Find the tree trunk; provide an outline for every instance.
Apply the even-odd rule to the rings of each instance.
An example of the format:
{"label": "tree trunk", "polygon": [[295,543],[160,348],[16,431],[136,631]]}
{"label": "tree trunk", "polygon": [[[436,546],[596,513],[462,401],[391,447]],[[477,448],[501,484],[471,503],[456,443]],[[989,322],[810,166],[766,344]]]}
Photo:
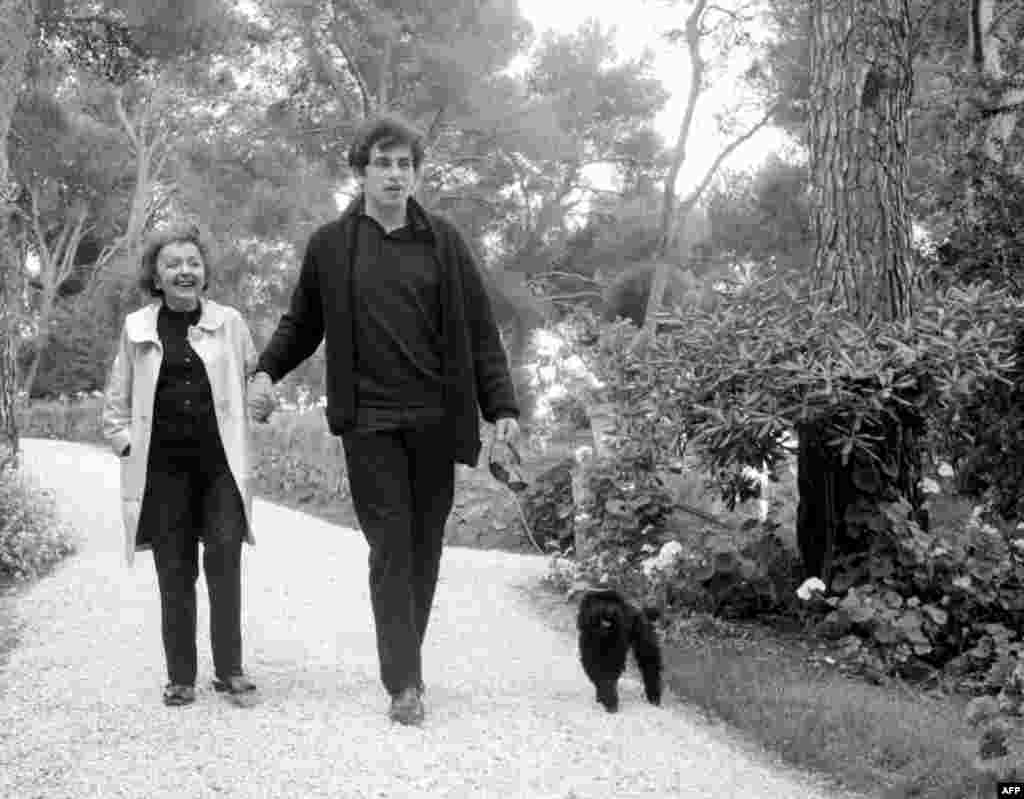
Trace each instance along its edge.
{"label": "tree trunk", "polygon": [[[816,239],[813,285],[828,292],[838,311],[851,313],[865,325],[876,319],[899,320],[911,315],[910,219],[906,202],[909,128],[908,110],[913,88],[909,0],[812,0],[810,157],[814,235]],[[901,496],[920,506],[916,482],[920,461],[912,417],[881,429],[891,474],[859,460],[856,452],[847,463],[823,445],[827,435],[823,422],[799,430],[797,538],[807,575],[831,580],[835,558],[867,545],[863,537],[848,536],[845,512],[853,503],[867,503],[872,507]]]}
{"label": "tree trunk", "polygon": [[13,211],[9,202],[9,165],[6,144],[13,114],[22,86],[24,72],[34,33],[35,15],[32,0],[0,0],[0,471],[8,462],[17,465],[18,435],[15,413],[16,387],[16,359],[22,266],[20,257],[12,240]]}
{"label": "tree trunk", "polygon": [[813,221],[816,243],[814,270],[816,288],[829,288],[832,301],[842,304],[864,323],[874,318],[899,319],[911,313],[910,246],[910,219],[906,203],[909,129],[908,109],[913,89],[909,0],[813,0],[812,7],[810,150]]}
{"label": "tree trunk", "polygon": [[18,429],[16,416],[17,404],[17,346],[20,339],[18,327],[21,316],[21,297],[22,277],[24,269],[19,250],[7,225],[1,225],[0,230],[0,475],[9,466],[18,467]]}

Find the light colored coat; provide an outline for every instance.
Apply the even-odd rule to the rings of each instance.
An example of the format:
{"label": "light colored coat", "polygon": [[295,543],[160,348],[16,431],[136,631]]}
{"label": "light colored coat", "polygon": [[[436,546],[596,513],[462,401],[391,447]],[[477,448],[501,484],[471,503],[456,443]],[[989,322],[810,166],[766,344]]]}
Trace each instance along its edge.
{"label": "light colored coat", "polygon": [[[145,491],[155,392],[164,350],[157,331],[159,300],[130,314],[125,319],[118,351],[111,370],[102,413],[103,434],[119,457],[130,443],[130,455],[121,458],[121,492],[125,539],[124,555],[127,565],[133,564],[134,552],[151,548],[136,541]],[[254,544],[251,522],[251,492],[249,484],[249,422],[246,410],[246,378],[255,368],[257,356],[248,326],[237,309],[203,298],[200,320],[188,332],[189,342],[204,364],[211,387],[218,428],[229,466],[243,501],[246,520],[246,542]]]}

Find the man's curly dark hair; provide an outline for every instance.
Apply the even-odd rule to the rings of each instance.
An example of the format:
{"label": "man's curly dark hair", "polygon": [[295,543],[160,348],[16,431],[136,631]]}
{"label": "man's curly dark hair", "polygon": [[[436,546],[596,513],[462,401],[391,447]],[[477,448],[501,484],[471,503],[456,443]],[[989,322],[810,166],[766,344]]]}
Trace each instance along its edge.
{"label": "man's curly dark hair", "polygon": [[398,114],[390,113],[371,118],[361,125],[357,131],[348,155],[348,164],[357,175],[363,175],[370,160],[370,152],[375,144],[381,147],[410,146],[414,167],[418,172],[424,157],[424,134]]}

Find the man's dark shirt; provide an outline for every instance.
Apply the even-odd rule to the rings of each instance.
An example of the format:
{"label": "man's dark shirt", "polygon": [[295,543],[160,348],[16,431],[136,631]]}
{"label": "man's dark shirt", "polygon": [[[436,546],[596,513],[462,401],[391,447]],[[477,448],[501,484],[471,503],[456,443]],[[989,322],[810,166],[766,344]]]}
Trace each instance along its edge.
{"label": "man's dark shirt", "polygon": [[414,221],[389,233],[372,217],[361,213],[357,218],[356,242],[354,263],[355,365],[359,402],[356,427],[360,430],[381,430],[442,418],[444,414],[440,267],[435,257],[433,235],[425,224]]}
{"label": "man's dark shirt", "polygon": [[[433,251],[440,272],[441,360],[443,379],[442,410],[439,420],[448,424],[457,462],[475,467],[481,450],[480,417],[490,424],[503,417],[518,418],[520,414],[505,354],[483,276],[476,265],[474,255],[457,229],[442,216],[429,213],[411,197],[406,207],[414,228],[422,226],[434,236]],[[355,365],[357,300],[353,269],[366,199],[360,195],[345,210],[340,217],[318,228],[310,237],[289,306],[257,362],[256,371],[263,371],[276,383],[314,353],[321,342],[325,342],[326,416],[330,433],[337,435],[363,428],[359,417],[365,418]],[[429,356],[422,355],[419,385],[429,393]],[[407,417],[414,411],[398,410],[399,417]],[[411,395],[401,401],[415,401]]]}

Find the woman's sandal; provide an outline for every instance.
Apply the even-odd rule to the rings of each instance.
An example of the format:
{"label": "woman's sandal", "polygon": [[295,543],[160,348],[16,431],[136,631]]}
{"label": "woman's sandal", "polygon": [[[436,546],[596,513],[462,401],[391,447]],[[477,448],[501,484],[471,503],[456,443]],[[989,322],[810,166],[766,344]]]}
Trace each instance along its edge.
{"label": "woman's sandal", "polygon": [[234,704],[241,707],[251,707],[259,702],[259,693],[255,684],[242,675],[235,675],[223,681],[219,679],[213,680],[213,686],[216,692],[226,694],[226,698]]}
{"label": "woman's sandal", "polygon": [[178,684],[168,683],[163,690],[163,703],[167,706],[182,706],[190,704],[195,701],[195,686]]}

